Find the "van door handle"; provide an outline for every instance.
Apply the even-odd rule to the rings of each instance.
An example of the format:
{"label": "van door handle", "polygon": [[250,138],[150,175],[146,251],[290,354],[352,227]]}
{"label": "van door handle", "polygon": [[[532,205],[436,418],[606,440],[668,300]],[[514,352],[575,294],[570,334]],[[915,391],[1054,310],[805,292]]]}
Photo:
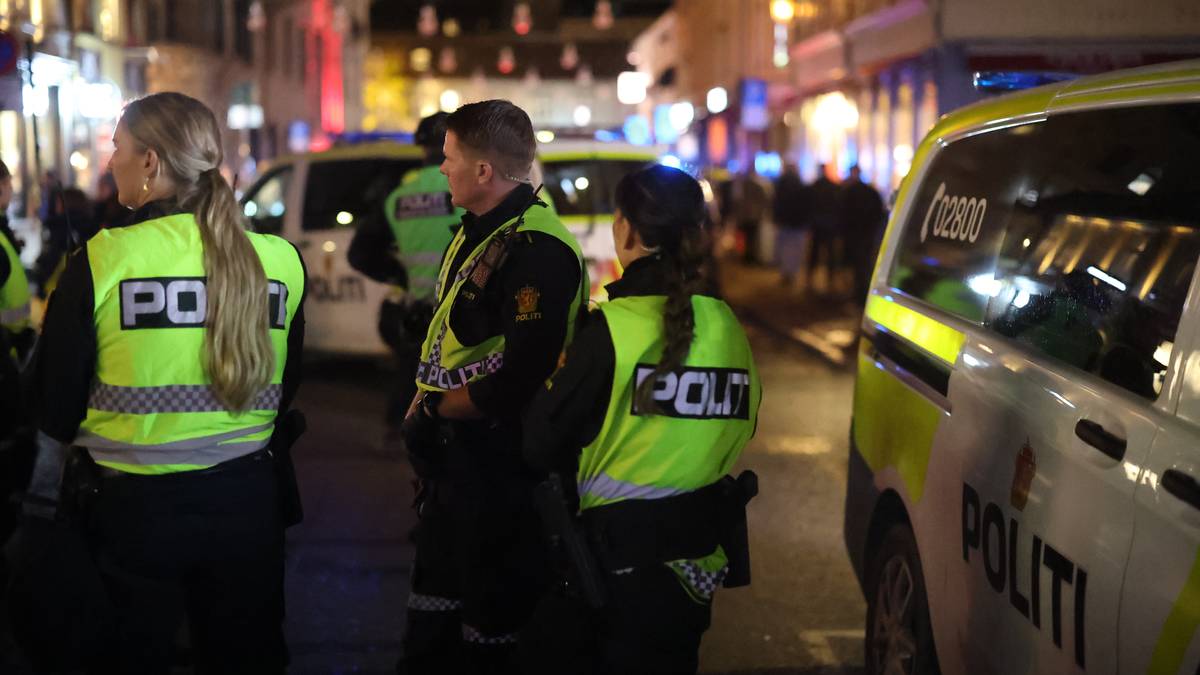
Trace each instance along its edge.
{"label": "van door handle", "polygon": [[1104,454],[1118,461],[1123,460],[1127,444],[1126,439],[1117,436],[1106,430],[1098,423],[1082,418],[1075,427],[1075,432],[1078,437]]}
{"label": "van door handle", "polygon": [[1162,481],[1163,487],[1171,494],[1196,509],[1200,509],[1200,484],[1193,477],[1182,471],[1175,469],[1170,469],[1163,474]]}

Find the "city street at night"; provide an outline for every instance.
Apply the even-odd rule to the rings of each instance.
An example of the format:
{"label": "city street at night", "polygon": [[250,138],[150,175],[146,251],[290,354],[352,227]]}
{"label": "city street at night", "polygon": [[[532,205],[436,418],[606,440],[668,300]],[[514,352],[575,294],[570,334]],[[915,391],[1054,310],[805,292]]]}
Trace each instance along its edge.
{"label": "city street at night", "polygon": [[[860,673],[865,606],[841,541],[852,376],[800,346],[750,322],[749,333],[766,391],[757,434],[744,453],[738,469],[753,469],[760,477],[761,492],[748,509],[754,577],[751,587],[717,592],[712,627],[705,635],[701,655],[701,673],[823,674]],[[295,450],[307,521],[289,531],[287,627],[295,675],[326,673],[391,673],[398,653],[413,548],[406,537],[416,518],[408,506],[412,498],[411,471],[398,453],[383,444],[382,402],[392,371],[373,362],[314,359],[297,404],[308,415],[310,431]],[[765,277],[760,270],[750,270],[751,278]]]}

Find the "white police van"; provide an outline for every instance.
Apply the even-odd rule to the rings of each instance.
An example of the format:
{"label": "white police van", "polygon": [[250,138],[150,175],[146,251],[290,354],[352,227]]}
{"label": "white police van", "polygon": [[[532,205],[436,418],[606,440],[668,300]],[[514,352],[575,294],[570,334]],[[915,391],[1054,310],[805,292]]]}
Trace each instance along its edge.
{"label": "white police van", "polygon": [[300,248],[308,273],[305,310],[306,347],[320,351],[347,354],[383,355],[389,351],[377,334],[377,312],[388,289],[351,268],[346,257],[357,223],[380,208],[384,199],[398,186],[404,173],[422,165],[422,149],[412,145],[383,141],[331,148],[327,151],[283,157],[275,161],[242,196],[243,211],[255,231],[280,235]]}
{"label": "white police van", "polygon": [[1200,283],[1200,62],[1192,61],[1063,82],[976,104],[943,118],[926,138],[898,195],[867,302],[858,357],[845,520],[845,540],[868,602],[866,656],[869,673],[1196,673],[1200,664]]}

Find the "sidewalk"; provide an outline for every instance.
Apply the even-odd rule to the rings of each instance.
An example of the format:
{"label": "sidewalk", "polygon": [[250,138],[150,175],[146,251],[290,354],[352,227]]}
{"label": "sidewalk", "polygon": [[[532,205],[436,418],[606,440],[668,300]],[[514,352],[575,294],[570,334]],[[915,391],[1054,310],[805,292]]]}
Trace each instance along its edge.
{"label": "sidewalk", "polygon": [[[719,265],[722,294],[742,319],[778,336],[800,344],[837,368],[852,368],[862,309],[851,301],[847,291],[825,294],[819,281],[815,293],[808,290],[802,281],[786,288],[782,283],[779,272],[772,266],[747,264],[731,255],[721,258]],[[848,278],[839,279],[841,288],[848,286]]]}

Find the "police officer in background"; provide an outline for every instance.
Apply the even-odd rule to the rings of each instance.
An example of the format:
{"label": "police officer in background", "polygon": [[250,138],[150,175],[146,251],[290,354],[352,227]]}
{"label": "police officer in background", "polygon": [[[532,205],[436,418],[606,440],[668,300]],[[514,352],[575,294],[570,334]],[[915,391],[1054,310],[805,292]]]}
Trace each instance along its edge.
{"label": "police officer in background", "polygon": [[[566,353],[565,361],[533,401],[525,417],[524,456],[532,466],[575,477],[581,525],[606,598],[601,609],[584,610],[583,626],[562,614],[563,598],[549,595],[521,639],[528,672],[675,673],[696,672],[701,635],[710,625],[712,593],[729,575],[739,577],[727,586],[748,583],[744,506],[756,490],[750,473],[735,481],[726,475],[755,431],[761,388],[747,338],[730,307],[714,296],[705,273],[704,201],[698,182],[680,170],[655,164],[625,176],[615,192],[614,242],[625,276],[607,286],[609,301],[598,306]],[[566,575],[584,587],[578,565]]]}
{"label": "police officer in background", "polygon": [[397,357],[400,374],[388,405],[386,420],[389,428],[398,428],[416,389],[413,378],[433,308],[435,286],[442,257],[464,212],[452,204],[448,183],[441,171],[447,113],[440,112],[420,120],[414,139],[424,152],[424,166],[405,173],[400,184],[383,202],[382,211],[362,224],[356,231],[348,252],[348,261],[352,267],[372,279],[393,286],[380,308],[379,321],[380,336]]}
{"label": "police officer in background", "polygon": [[536,143],[528,114],[508,101],[490,100],[462,106],[448,117],[443,168],[454,203],[467,211],[444,258],[438,278],[438,300],[417,371],[418,395],[405,422],[405,439],[417,473],[424,481],[403,655],[398,670],[402,673],[517,673],[515,649],[518,632],[534,608],[546,577],[539,523],[532,504],[532,490],[540,478],[521,462],[521,411],[554,368],[586,300],[588,285],[580,246],[551,210],[537,198],[529,179]]}
{"label": "police officer in background", "polygon": [[19,246],[9,225],[7,213],[13,194],[13,178],[7,166],[0,160],[0,322],[14,338],[30,327],[30,290],[25,270],[19,258]]}
{"label": "police officer in background", "polygon": [[72,257],[50,302],[37,358],[39,454],[24,506],[26,536],[58,515],[69,446],[82,446],[100,489],[83,522],[114,612],[112,654],[99,655],[98,672],[164,674],[170,670],[172,643],[186,613],[198,672],[264,675],[285,672],[286,654],[283,632],[284,531],[275,462],[268,448],[280,411],[287,411],[300,381],[305,273],[298,250],[278,237],[247,232],[234,193],[218,171],[223,158],[218,124],[212,112],[199,101],[177,93],[159,93],[128,103],[115,132],[111,166],[123,205],[134,210],[128,226],[101,231]]}

